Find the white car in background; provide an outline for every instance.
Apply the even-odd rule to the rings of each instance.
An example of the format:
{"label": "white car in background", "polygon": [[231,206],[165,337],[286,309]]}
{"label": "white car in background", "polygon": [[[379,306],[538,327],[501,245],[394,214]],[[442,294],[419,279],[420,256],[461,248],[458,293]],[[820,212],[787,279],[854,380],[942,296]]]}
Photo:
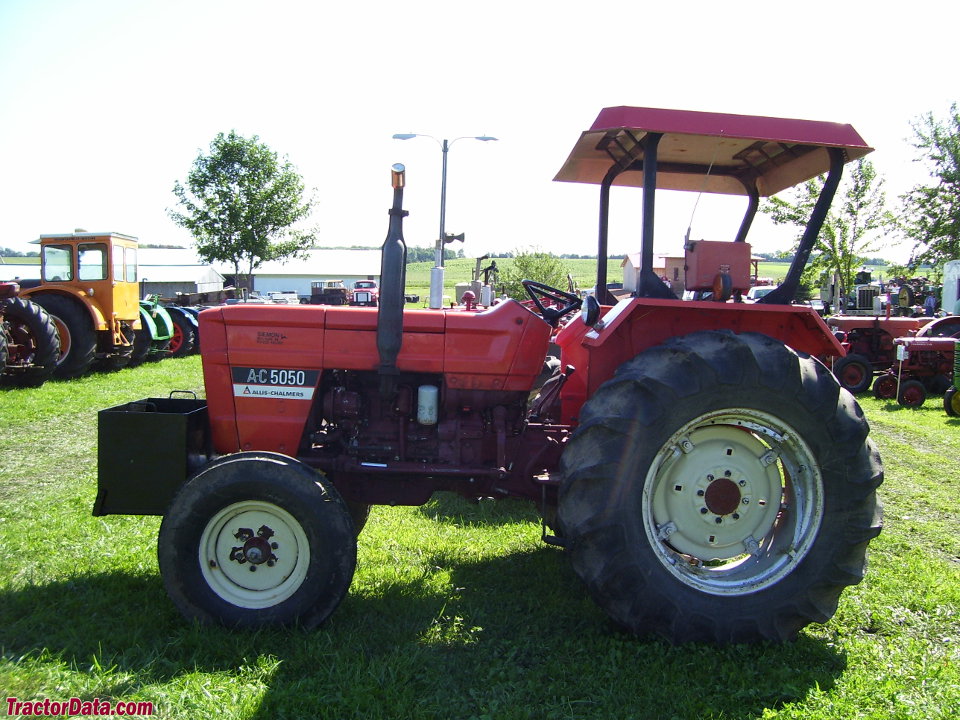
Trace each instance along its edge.
{"label": "white car in background", "polygon": [[764,296],[776,289],[776,286],[769,285],[771,286],[759,286],[751,287],[744,297],[744,302],[749,303],[754,303]]}

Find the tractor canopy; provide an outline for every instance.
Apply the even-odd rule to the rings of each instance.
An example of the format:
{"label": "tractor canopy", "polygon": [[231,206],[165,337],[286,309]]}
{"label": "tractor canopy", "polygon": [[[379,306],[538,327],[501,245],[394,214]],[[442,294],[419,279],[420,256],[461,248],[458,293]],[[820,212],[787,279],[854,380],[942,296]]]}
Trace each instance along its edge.
{"label": "tractor canopy", "polygon": [[[583,133],[554,179],[558,181],[601,184],[613,166],[628,169],[642,167],[647,135],[662,134],[657,151],[657,187],[663,189],[749,196],[751,186],[755,186],[760,196],[768,196],[827,172],[830,168],[829,147],[845,151],[847,162],[857,159],[873,151],[851,125],[829,122],[636,107],[603,108],[590,129]],[[644,173],[621,173],[613,181],[614,185],[643,187]]]}
{"label": "tractor canopy", "polygon": [[762,299],[763,304],[790,304],[794,299],[802,273],[836,192],[843,165],[872,151],[851,125],[828,122],[637,107],[603,108],[591,128],[582,134],[554,180],[597,184],[601,186],[596,294],[602,304],[614,301],[606,289],[606,265],[611,185],[643,187],[643,223],[636,297],[677,299],[653,271],[655,190],[663,189],[747,196],[747,208],[734,242],[744,242],[759,206],[759,199],[827,173],[827,180],[807,224],[793,262],[782,285]]}

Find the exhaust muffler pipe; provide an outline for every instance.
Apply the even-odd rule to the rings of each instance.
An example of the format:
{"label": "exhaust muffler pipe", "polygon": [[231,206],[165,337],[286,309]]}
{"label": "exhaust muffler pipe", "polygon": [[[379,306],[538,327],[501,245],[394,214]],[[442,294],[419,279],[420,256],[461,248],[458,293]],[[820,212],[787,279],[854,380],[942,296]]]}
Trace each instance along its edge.
{"label": "exhaust muffler pipe", "polygon": [[385,398],[391,397],[396,391],[396,382],[399,372],[396,362],[402,345],[406,260],[406,245],[403,237],[402,220],[409,213],[402,209],[403,190],[405,183],[405,167],[398,163],[392,166],[393,205],[389,211],[390,218],[387,236],[382,246],[379,302],[377,326],[377,346],[379,355],[380,395]]}

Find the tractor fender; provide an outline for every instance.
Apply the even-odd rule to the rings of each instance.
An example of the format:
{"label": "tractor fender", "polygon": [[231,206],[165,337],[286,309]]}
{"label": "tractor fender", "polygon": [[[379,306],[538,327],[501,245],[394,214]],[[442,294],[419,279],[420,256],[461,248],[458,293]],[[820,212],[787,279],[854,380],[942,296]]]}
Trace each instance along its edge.
{"label": "tractor fender", "polygon": [[200,329],[200,324],[197,320],[197,313],[193,312],[187,308],[180,307],[176,305],[164,305],[163,307],[171,316],[178,315],[192,325],[195,331]]}
{"label": "tractor fender", "polygon": [[173,323],[167,310],[159,305],[154,307],[148,304],[141,303],[140,308],[140,320],[150,329],[153,340],[158,341],[162,341],[170,339],[173,334]]}
{"label": "tractor fender", "polygon": [[157,331],[157,325],[154,321],[152,314],[141,305],[139,310],[140,314],[140,319],[142,327],[149,330],[151,337],[155,338]]}
{"label": "tractor fender", "polygon": [[185,308],[177,306],[164,306],[164,308],[171,316],[175,314],[183,318],[195,328],[199,328],[199,325],[196,314]]}
{"label": "tractor fender", "polygon": [[69,288],[62,288],[52,289],[41,286],[20,291],[20,297],[32,299],[43,296],[57,295],[69,298],[74,302],[83,307],[91,319],[94,328],[99,331],[104,331],[112,329],[98,307],[91,302],[86,292]]}
{"label": "tractor fender", "polygon": [[729,330],[735,333],[754,332],[773,337],[792,349],[824,360],[846,356],[845,350],[819,315],[811,307],[796,305],[771,305],[643,298],[625,298],[615,306],[602,308],[603,320],[592,328],[577,320],[568,323],[557,336],[562,364],[584,369],[572,375],[564,387],[561,413],[565,421],[575,421],[582,405],[606,380],[612,378],[618,367],[647,349],[673,338],[700,331]]}

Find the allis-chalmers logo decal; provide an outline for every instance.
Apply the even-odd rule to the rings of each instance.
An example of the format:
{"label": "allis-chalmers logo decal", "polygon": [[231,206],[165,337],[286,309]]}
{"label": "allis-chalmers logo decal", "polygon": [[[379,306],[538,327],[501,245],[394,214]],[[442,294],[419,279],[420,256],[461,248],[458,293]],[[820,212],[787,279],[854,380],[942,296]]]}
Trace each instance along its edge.
{"label": "allis-chalmers logo decal", "polygon": [[311,400],[319,377],[319,370],[283,369],[240,367],[231,367],[234,395],[240,397],[295,399]]}

